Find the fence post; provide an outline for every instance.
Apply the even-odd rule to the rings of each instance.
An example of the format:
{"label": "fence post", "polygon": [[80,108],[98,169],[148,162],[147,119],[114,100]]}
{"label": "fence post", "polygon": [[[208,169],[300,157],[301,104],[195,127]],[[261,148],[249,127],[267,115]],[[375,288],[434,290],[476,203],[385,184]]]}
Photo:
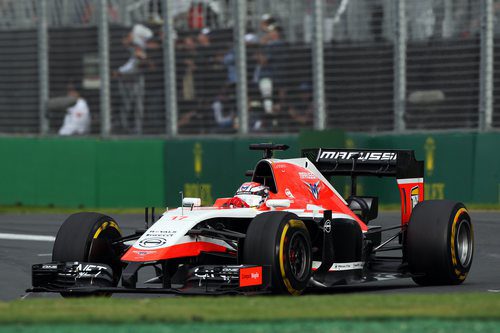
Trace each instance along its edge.
{"label": "fence post", "polygon": [[313,71],[313,101],[315,110],[314,127],[317,130],[324,130],[326,127],[325,93],[324,74],[324,60],[323,37],[323,28],[324,24],[323,15],[323,0],[314,0],[313,7],[313,30],[312,43]]}
{"label": "fence post", "polygon": [[406,69],[407,51],[406,47],[407,35],[406,8],[406,0],[394,1],[394,54],[394,98],[393,102],[394,112],[394,130],[397,132],[403,132],[406,127],[405,121],[406,103]]}
{"label": "fence post", "polygon": [[480,73],[480,89],[479,112],[479,129],[482,131],[486,131],[491,130],[492,126],[493,110],[493,82],[494,78],[493,59],[494,46],[493,21],[493,0],[481,0],[481,31],[480,36],[481,40]]}
{"label": "fence post", "polygon": [[235,18],[235,22],[233,34],[234,36],[234,45],[236,61],[237,82],[236,86],[238,119],[239,119],[239,134],[243,135],[248,134],[248,108],[247,85],[246,49],[245,39],[247,0],[238,0],[233,2],[233,14]]}
{"label": "fence post", "polygon": [[47,134],[49,130],[49,122],[47,116],[47,104],[49,97],[49,75],[48,54],[49,50],[48,41],[48,23],[47,0],[40,0],[37,1],[39,13],[37,31],[38,36],[37,41],[38,62],[39,104],[39,130],[40,134]]}
{"label": "fence post", "polygon": [[99,8],[98,37],[99,59],[100,67],[99,65],[100,85],[100,106],[101,128],[101,135],[105,137],[110,135],[111,131],[111,116],[110,93],[110,80],[109,39],[109,32],[107,7],[107,0],[99,0]]}
{"label": "fence post", "polygon": [[175,33],[173,21],[173,15],[172,0],[163,0],[162,4],[163,12],[163,19],[164,23],[163,28],[163,51],[164,73],[165,105],[166,127],[166,133],[172,137],[177,135],[178,131],[178,112],[177,105],[175,52],[174,45]]}

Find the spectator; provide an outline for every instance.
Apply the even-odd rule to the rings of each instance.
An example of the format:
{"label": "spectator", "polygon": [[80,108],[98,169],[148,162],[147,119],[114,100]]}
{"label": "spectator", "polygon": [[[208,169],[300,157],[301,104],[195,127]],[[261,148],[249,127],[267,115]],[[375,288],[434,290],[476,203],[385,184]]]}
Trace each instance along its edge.
{"label": "spectator", "polygon": [[178,92],[179,117],[178,124],[179,128],[182,129],[190,125],[191,120],[196,116],[196,111],[197,107],[196,102],[196,92],[194,79],[195,71],[196,45],[195,40],[195,36],[189,35],[185,35],[179,42],[177,46],[176,59],[177,68]]}
{"label": "spectator", "polygon": [[202,80],[196,82],[200,87],[200,92],[205,90],[209,87],[209,83],[205,81],[210,78],[212,71],[214,63],[214,57],[216,50],[213,46],[211,41],[211,37],[212,31],[207,28],[203,28],[197,36],[197,40],[196,53],[195,63],[197,78],[202,78]]}
{"label": "spectator", "polygon": [[236,49],[232,48],[224,55],[223,62],[227,70],[227,74],[226,83],[232,85],[237,83],[236,59],[236,57],[235,50]]}
{"label": "spectator", "polygon": [[495,36],[496,36],[500,35],[500,1],[496,0],[498,1],[495,1],[493,6],[494,14],[494,32]]}
{"label": "spectator", "polygon": [[182,41],[179,45],[177,51],[179,55],[177,63],[178,69],[178,74],[182,82],[181,85],[182,92],[181,101],[192,101],[196,98],[196,93],[194,83],[195,60],[196,56],[196,45],[193,36],[187,35]]}
{"label": "spectator", "polygon": [[234,100],[233,102],[228,102],[228,99],[234,98],[234,95],[230,95],[223,93],[221,93],[215,100],[212,104],[212,108],[216,125],[220,129],[233,129],[235,126],[234,122],[235,118],[235,113],[233,108],[228,113],[226,109],[225,111],[225,106],[235,106]]}
{"label": "spectator", "polygon": [[67,108],[62,127],[59,130],[59,135],[65,136],[76,135],[80,135],[89,134],[90,132],[91,117],[88,105],[86,101],[80,94],[77,88],[73,84],[69,84],[67,92],[68,97],[76,98],[76,102],[74,105]]}
{"label": "spectator", "polygon": [[[144,112],[145,79],[143,73],[145,67],[154,68],[153,63],[147,58],[147,48],[158,48],[159,44],[153,41],[153,31],[144,25],[136,24],[130,32],[122,41],[123,45],[129,50],[130,56],[126,63],[121,66],[114,72],[114,76],[119,79],[119,89],[122,100],[122,106],[120,113],[121,125],[126,131],[138,134],[142,134],[142,124]],[[134,125],[129,125],[131,119]]]}
{"label": "spectator", "polygon": [[210,90],[213,89],[213,82],[210,82],[213,75],[213,71],[214,55],[215,51],[211,43],[211,29],[205,28],[198,33],[197,38],[195,65],[195,89],[197,93],[197,98],[199,103],[198,110],[207,110],[210,102],[213,97]]}
{"label": "spectator", "polygon": [[158,44],[151,42],[154,34],[151,29],[141,24],[136,24],[127,36],[122,41],[123,45],[129,50],[130,56],[128,60],[124,65],[120,66],[118,70],[115,74],[120,75],[127,75],[139,73],[144,65],[148,63],[147,53],[146,52],[147,48],[157,48]]}
{"label": "spectator", "polygon": [[[228,52],[225,53],[222,59],[227,74],[224,85],[214,102],[211,105],[215,120],[219,128],[235,128],[236,124],[236,119],[235,115],[236,111],[236,103],[235,99],[237,79],[236,60],[236,56],[234,47],[231,47]],[[258,38],[255,34],[249,33],[245,35],[245,41],[248,47],[258,43]]]}
{"label": "spectator", "polygon": [[190,7],[187,14],[187,21],[189,29],[201,29],[204,27],[212,27],[216,25],[220,14],[220,7],[216,1],[197,1],[199,3],[193,2]]}
{"label": "spectator", "polygon": [[[227,74],[226,83],[232,85],[237,83],[236,57],[235,50],[233,46],[223,57],[223,61],[225,68],[226,66]],[[247,46],[256,45],[258,41],[258,37],[252,33],[247,33],[245,36],[245,42]]]}
{"label": "spectator", "polygon": [[216,37],[210,29],[204,27],[197,36],[197,42],[195,64],[195,89],[197,96],[198,105],[197,110],[197,119],[202,126],[202,130],[206,130],[213,123],[213,119],[210,114],[211,107],[216,97],[224,87],[224,73],[223,54],[224,48],[220,45],[214,45],[212,39]]}
{"label": "spectator", "polygon": [[[84,5],[82,16],[81,14],[81,23],[88,24],[97,22],[98,18],[96,14],[96,10],[94,2],[89,2]],[[119,23],[120,21],[119,9],[114,5],[108,2],[107,11],[109,23]]]}
{"label": "spectator", "polygon": [[314,116],[313,97],[311,84],[305,82],[300,84],[298,88],[298,101],[290,105],[288,109],[288,113],[291,120],[292,120],[290,126],[292,129],[296,130],[303,127],[310,128],[313,126]]}
{"label": "spectator", "polygon": [[260,32],[258,36],[261,45],[262,44],[267,44],[268,40],[269,33],[278,23],[276,19],[271,14],[267,13],[261,16],[260,25]]}
{"label": "spectator", "polygon": [[[252,81],[258,88],[262,100],[263,110],[271,124],[267,125],[277,126],[277,115],[281,110],[281,105],[285,96],[285,91],[279,79],[279,66],[283,66],[279,59],[284,43],[282,36],[282,30],[280,26],[269,25],[267,34],[260,39],[266,43],[255,53],[255,58],[257,65],[255,68]],[[256,125],[259,126],[254,130],[259,130],[260,125]]]}
{"label": "spectator", "polygon": [[410,40],[417,41],[427,41],[434,35],[434,31],[436,27],[436,14],[434,8],[434,2],[431,0],[420,0],[418,1],[412,1],[408,3],[407,8],[408,13],[410,13],[407,18],[408,22],[408,36]]}

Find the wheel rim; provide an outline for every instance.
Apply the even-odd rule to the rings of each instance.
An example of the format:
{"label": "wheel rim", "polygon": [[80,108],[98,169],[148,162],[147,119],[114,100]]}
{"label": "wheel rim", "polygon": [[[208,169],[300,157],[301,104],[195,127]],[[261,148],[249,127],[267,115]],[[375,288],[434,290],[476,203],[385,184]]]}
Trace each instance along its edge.
{"label": "wheel rim", "polygon": [[457,253],[460,263],[463,267],[467,267],[471,261],[472,253],[472,241],[471,230],[470,225],[467,220],[462,220],[458,227],[456,243],[457,243]]}
{"label": "wheel rim", "polygon": [[294,233],[290,240],[290,245],[288,251],[288,258],[290,265],[290,270],[294,278],[300,281],[306,277],[308,273],[307,264],[308,266],[308,260],[307,243],[305,237],[299,233]]}

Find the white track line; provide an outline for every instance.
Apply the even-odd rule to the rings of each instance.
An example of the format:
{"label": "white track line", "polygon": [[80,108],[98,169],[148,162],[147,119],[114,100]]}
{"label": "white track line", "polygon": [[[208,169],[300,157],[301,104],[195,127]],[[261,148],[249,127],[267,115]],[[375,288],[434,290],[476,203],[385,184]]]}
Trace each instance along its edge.
{"label": "white track line", "polygon": [[55,241],[55,237],[53,236],[39,235],[19,234],[0,233],[0,239],[7,240],[16,240],[37,241],[42,241],[51,242]]}

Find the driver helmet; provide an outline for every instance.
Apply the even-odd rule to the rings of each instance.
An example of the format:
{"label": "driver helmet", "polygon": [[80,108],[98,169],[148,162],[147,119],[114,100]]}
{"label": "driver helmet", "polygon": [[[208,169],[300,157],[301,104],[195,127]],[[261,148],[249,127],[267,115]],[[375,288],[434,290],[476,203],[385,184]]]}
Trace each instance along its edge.
{"label": "driver helmet", "polygon": [[250,207],[258,207],[263,204],[269,195],[269,187],[256,182],[244,182],[236,192],[235,196],[243,201]]}

